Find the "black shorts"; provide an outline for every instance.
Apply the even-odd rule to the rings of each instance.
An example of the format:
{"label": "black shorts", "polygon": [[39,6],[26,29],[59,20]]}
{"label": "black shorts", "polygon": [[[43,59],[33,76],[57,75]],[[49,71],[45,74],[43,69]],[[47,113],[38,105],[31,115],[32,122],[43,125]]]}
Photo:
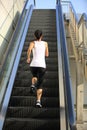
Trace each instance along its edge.
{"label": "black shorts", "polygon": [[38,81],[37,79],[37,82],[35,86],[38,88],[36,89],[41,88],[42,88],[42,84],[44,75],[46,71],[46,68],[38,67],[30,67],[30,70],[33,76],[33,77],[37,77]]}
{"label": "black shorts", "polygon": [[41,76],[41,77],[45,74],[46,68],[38,67],[30,67],[30,70],[33,76],[33,77],[37,77],[37,78]]}

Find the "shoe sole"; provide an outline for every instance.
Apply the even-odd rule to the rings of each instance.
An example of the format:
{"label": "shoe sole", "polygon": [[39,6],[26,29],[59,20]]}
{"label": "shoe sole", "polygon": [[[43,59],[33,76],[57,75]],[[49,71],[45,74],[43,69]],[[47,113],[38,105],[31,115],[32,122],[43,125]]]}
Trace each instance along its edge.
{"label": "shoe sole", "polygon": [[37,109],[38,108],[42,108],[42,105],[36,104]]}

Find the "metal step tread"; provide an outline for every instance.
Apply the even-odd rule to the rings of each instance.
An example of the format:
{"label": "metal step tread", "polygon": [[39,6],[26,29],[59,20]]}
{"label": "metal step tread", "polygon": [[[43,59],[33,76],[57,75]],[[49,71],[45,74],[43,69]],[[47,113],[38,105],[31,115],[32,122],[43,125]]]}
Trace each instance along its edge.
{"label": "metal step tread", "polygon": [[[18,70],[16,78],[20,78],[21,80],[28,79],[30,80],[32,77],[32,75],[30,71],[20,71]],[[52,79],[57,78],[58,80],[58,72],[54,72],[53,70],[53,72],[49,71],[50,72],[46,72],[44,78],[48,79]]]}
{"label": "metal step tread", "polygon": [[[19,87],[29,87],[31,84],[30,80],[28,79],[23,80],[16,78],[15,81],[14,86]],[[45,79],[43,80],[43,84],[46,88],[46,86],[51,87],[56,87],[58,84],[58,79],[49,79],[51,80],[47,79]]]}
{"label": "metal step tread", "polygon": [[[56,71],[57,73],[58,69],[58,65],[55,65],[55,66],[51,63],[50,65],[50,63],[46,65],[46,69],[47,67],[46,71],[48,72],[52,71],[51,72],[55,71],[54,72]],[[21,70],[26,71],[30,71],[30,67],[29,64],[19,64],[19,68],[18,66],[19,71],[23,71]]]}
{"label": "metal step tread", "polygon": [[28,107],[9,107],[8,110],[7,118],[33,118],[34,119],[35,118],[40,119],[44,118],[42,119],[55,118],[53,119],[58,118],[59,118],[59,108],[48,108],[50,109],[46,108],[42,108]]}
{"label": "metal step tread", "polygon": [[[13,91],[12,92],[12,96],[32,96],[31,92],[30,94],[30,87],[14,87]],[[59,93],[58,92],[58,86],[51,88],[49,87],[43,88],[43,97],[54,97],[52,96],[57,97]],[[33,94],[35,97],[36,95],[36,93]]]}
{"label": "metal step tread", "polygon": [[25,119],[17,118],[7,118],[6,121],[5,125],[3,130],[46,130],[51,129],[55,130],[59,129],[59,125],[60,127],[59,123],[59,119],[52,119],[54,120],[50,119],[41,119],[43,120],[39,119],[35,119],[29,118],[31,119],[27,119],[23,118]]}
{"label": "metal step tread", "polygon": [[[34,106],[35,108],[36,102],[36,97],[32,96],[12,96],[10,101],[9,106]],[[42,101],[42,106],[47,108],[48,106],[48,108],[51,107],[59,107],[59,101],[58,97],[42,97],[41,103]]]}

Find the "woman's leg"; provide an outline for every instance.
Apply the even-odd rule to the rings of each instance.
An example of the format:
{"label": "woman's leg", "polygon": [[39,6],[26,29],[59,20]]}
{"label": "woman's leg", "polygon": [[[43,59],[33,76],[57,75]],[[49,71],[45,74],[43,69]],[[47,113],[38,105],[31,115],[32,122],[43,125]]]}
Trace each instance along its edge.
{"label": "woman's leg", "polygon": [[43,89],[37,89],[37,100],[40,101],[41,99]]}
{"label": "woman's leg", "polygon": [[33,77],[32,80],[32,84],[35,84],[37,81],[37,77]]}
{"label": "woman's leg", "polygon": [[37,92],[37,101],[36,105],[40,107],[42,107],[41,103],[41,99],[43,90],[42,88],[42,84],[44,77],[43,79],[46,69],[42,68],[39,68],[38,73],[38,79],[36,84]]}
{"label": "woman's leg", "polygon": [[37,67],[30,67],[30,70],[33,76],[32,81],[32,83],[30,87],[30,93],[35,93],[36,90],[35,85],[37,82]]}

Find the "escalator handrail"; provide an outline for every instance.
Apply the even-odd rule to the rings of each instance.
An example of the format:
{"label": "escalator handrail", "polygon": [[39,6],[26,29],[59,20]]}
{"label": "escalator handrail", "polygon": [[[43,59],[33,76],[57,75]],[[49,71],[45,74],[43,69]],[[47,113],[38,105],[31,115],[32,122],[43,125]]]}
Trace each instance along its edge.
{"label": "escalator handrail", "polygon": [[0,130],[2,130],[4,123],[6,115],[6,113],[10,99],[13,87],[14,82],[18,67],[21,55],[24,43],[26,36],[30,21],[33,9],[33,5],[30,5],[29,9],[27,11],[25,20],[26,24],[25,22],[26,27],[25,25],[22,36],[20,40],[18,51],[15,59],[13,68],[10,76],[10,80],[9,80],[7,88],[3,102],[0,114]]}
{"label": "escalator handrail", "polygon": [[56,21],[57,35],[57,45],[58,59],[58,73],[59,87],[59,98],[60,102],[59,100],[60,106],[60,130],[67,130],[66,121],[65,106],[65,101],[64,90],[63,75],[63,68],[62,70],[63,66],[62,60],[61,45],[60,33],[59,26],[59,20],[58,11],[58,7],[56,4]]}
{"label": "escalator handrail", "polygon": [[63,15],[62,10],[61,3],[59,0],[58,4],[59,20],[60,27],[59,25],[60,29],[60,31],[61,43],[62,54],[63,60],[63,64],[64,78],[65,82],[64,80],[65,86],[65,88],[67,100],[67,105],[65,106],[68,106],[68,115],[69,123],[72,128],[74,127],[76,122],[75,121],[74,105],[73,100],[72,91],[71,82],[69,70],[69,64],[67,51],[67,47],[65,35],[64,24],[63,19]]}

